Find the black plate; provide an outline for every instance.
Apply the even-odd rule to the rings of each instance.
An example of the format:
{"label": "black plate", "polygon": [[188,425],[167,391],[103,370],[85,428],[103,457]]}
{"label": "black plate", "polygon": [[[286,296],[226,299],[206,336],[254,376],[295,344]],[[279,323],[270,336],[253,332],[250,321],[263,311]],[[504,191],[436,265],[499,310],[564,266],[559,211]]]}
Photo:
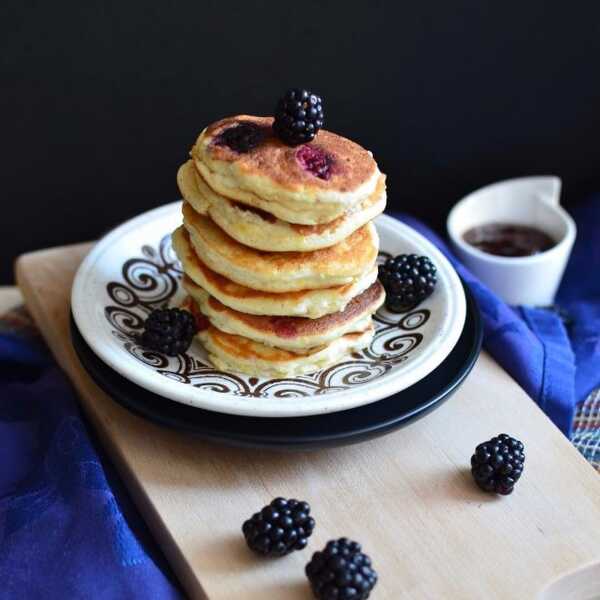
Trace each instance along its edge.
{"label": "black plate", "polygon": [[71,317],[71,330],[73,345],[83,365],[98,385],[120,404],[131,411],[154,422],[211,440],[238,446],[292,448],[299,449],[340,445],[359,442],[387,433],[431,411],[452,395],[470,372],[480,352],[482,337],[482,327],[478,309],[469,291],[465,286],[467,305],[466,323],[458,342],[447,358],[423,380],[392,396],[364,406],[344,411],[322,415],[287,418],[248,417],[212,412],[168,400],[133,383],[116,372],[98,358],[84,340]]}

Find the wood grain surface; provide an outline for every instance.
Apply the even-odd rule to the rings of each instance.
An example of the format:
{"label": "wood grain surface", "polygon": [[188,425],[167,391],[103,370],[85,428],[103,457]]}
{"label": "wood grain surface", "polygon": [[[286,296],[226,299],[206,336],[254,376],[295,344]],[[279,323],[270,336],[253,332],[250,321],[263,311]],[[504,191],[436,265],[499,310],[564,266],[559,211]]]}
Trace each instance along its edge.
{"label": "wood grain surface", "polygon": [[[425,418],[383,438],[348,447],[300,453],[232,449],[211,444],[150,424],[119,407],[92,382],[77,360],[69,338],[69,294],[74,273],[90,245],[84,244],[35,252],[21,257],[17,265],[18,282],[31,312],[59,362],[80,393],[81,404],[111,456],[190,597],[217,600],[297,600],[311,598],[303,570],[312,553],[331,538],[345,536],[359,540],[370,555],[380,576],[373,599],[533,599],[551,579],[600,557],[600,478],[514,381],[484,352],[463,387],[446,403]],[[256,559],[245,547],[240,529],[243,519],[277,495],[307,499],[318,524],[306,550],[278,560]],[[524,474],[512,496],[500,498],[483,494],[473,485],[468,466],[474,445],[500,432],[510,432],[526,444],[527,458]]]}

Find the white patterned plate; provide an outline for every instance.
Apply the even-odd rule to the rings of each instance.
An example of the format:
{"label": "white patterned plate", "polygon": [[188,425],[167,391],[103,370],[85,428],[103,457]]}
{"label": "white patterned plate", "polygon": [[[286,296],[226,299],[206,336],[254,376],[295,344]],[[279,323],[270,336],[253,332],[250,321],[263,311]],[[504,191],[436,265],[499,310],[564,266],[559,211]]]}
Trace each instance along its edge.
{"label": "white patterned plate", "polygon": [[370,346],[342,362],[312,374],[282,379],[267,379],[219,371],[210,365],[200,344],[196,341],[185,355],[170,357],[143,349],[137,340],[145,319],[152,309],[179,302],[183,297],[180,266],[170,244],[170,232],[181,223],[181,202],[176,202],[145,213],[123,224],[101,239],[79,267],[72,290],[72,310],[77,325],[86,342],[101,359],[117,372],[139,385],[171,400],[222,413],[268,417],[291,417],[337,412],[370,403],[405,389],[425,377],[443,361],[457,342],[465,323],[466,306],[461,281],[445,257],[428,241],[409,227],[386,215],[379,216],[375,221],[381,242],[380,260],[402,253],[428,255],[438,267],[438,283],[434,294],[415,309],[402,314],[394,314],[383,309],[375,316],[376,334]]}

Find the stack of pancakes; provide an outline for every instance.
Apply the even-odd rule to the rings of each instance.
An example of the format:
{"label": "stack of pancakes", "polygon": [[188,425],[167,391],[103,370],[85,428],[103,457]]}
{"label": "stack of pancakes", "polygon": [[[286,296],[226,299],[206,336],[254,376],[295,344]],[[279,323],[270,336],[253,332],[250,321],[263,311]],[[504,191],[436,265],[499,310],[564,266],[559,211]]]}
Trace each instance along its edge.
{"label": "stack of pancakes", "polygon": [[[377,279],[378,236],[371,220],[386,208],[385,176],[381,174],[370,152],[351,141],[322,129],[308,146],[287,146],[271,132],[272,118],[238,116],[216,122],[203,131],[191,151],[191,159],[179,168],[177,179],[184,200],[183,225],[173,233],[173,244],[185,272],[183,284],[189,295],[185,305],[205,323],[198,334],[212,362],[218,369],[278,377],[316,371],[369,344],[374,332],[371,316],[384,301],[384,291]],[[247,152],[236,151],[223,142],[223,132],[242,123],[252,123],[261,129],[262,141]]]}

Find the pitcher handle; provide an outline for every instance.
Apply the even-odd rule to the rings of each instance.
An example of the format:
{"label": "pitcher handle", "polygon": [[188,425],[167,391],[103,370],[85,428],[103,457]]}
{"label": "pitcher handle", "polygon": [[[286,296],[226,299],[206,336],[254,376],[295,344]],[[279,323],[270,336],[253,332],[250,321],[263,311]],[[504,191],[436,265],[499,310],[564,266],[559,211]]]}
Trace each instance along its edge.
{"label": "pitcher handle", "polygon": [[560,203],[560,198],[562,183],[561,179],[556,176],[548,176],[544,177],[540,177],[535,186],[538,187],[537,196],[541,200],[552,206],[558,206]]}

